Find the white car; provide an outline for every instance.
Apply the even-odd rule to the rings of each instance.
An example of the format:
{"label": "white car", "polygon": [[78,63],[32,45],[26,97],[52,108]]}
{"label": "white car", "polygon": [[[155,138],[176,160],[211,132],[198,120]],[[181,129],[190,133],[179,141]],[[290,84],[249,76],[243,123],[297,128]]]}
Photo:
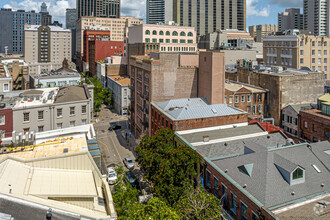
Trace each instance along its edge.
{"label": "white car", "polygon": [[113,184],[116,183],[118,178],[117,179],[117,175],[114,169],[115,168],[109,167],[108,170],[108,182],[109,184]]}
{"label": "white car", "polygon": [[124,159],[124,163],[128,169],[130,169],[134,168],[135,164],[133,160],[129,157],[125,157]]}

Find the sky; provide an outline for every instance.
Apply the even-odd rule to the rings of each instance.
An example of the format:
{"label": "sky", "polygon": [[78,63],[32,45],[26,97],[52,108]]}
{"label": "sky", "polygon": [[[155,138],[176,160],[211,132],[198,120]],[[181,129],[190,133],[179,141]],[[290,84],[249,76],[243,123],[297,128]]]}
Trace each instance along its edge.
{"label": "sky", "polygon": [[[277,24],[277,13],[285,10],[285,8],[296,7],[302,8],[302,0],[246,0],[247,4],[247,27],[252,25],[265,24]],[[66,8],[75,8],[76,0],[44,0],[48,6],[48,10],[53,17],[53,20],[58,20],[62,23],[65,23],[65,14]],[[121,0],[121,15],[126,16],[134,16],[138,18],[145,18],[145,11],[146,7],[145,4],[146,0]],[[40,6],[43,0],[0,0],[0,7],[11,8],[15,10],[19,9],[32,10],[40,11]]]}

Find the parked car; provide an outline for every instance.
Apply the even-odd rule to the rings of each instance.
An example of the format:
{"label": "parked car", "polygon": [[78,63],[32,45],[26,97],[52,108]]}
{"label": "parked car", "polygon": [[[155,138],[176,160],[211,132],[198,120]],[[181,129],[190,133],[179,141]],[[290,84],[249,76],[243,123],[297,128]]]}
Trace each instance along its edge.
{"label": "parked car", "polygon": [[122,128],[121,127],[120,125],[112,125],[107,129],[110,131],[114,130],[118,130]]}
{"label": "parked car", "polygon": [[133,160],[129,157],[125,157],[124,159],[124,163],[128,169],[134,168],[135,164]]}
{"label": "parked car", "polygon": [[128,171],[127,173],[126,171],[126,180],[130,183],[132,187],[138,187],[138,182],[137,180],[132,173]]}
{"label": "parked car", "polygon": [[117,182],[118,178],[116,173],[114,169],[115,168],[109,167],[108,170],[108,182],[109,184],[113,184]]}

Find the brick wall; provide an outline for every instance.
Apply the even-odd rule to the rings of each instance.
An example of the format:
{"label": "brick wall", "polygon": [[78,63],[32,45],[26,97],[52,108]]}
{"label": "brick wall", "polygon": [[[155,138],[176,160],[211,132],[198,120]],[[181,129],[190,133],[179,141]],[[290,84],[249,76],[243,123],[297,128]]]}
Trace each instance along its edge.
{"label": "brick wall", "polygon": [[2,125],[0,125],[0,130],[1,130],[5,133],[5,137],[10,137],[12,136],[13,126],[13,114],[12,109],[3,109],[1,110],[0,111],[0,115],[4,115],[5,117],[5,123]]}
{"label": "brick wall", "polygon": [[323,141],[330,141],[330,117],[328,117],[324,115],[322,115],[320,110],[308,110],[306,111],[300,111],[299,120],[299,132],[302,138],[312,142]]}
{"label": "brick wall", "polygon": [[[275,218],[262,208],[260,208],[236,187],[216,170],[216,169],[207,162],[205,162],[204,173],[203,171],[204,186],[209,192],[213,194],[216,192],[221,199],[222,195],[222,191],[224,186],[228,189],[226,189],[227,197],[227,201],[224,205],[225,209],[229,211],[229,213],[237,219],[241,219],[241,211],[242,201],[247,207],[247,219],[249,220],[253,218],[253,213],[257,215],[260,213],[264,216],[264,219],[270,220]],[[237,196],[236,203],[237,208],[236,209],[236,215],[231,209],[231,193]],[[207,179],[206,175],[208,170],[210,173],[210,186],[207,186]],[[215,177],[218,181],[218,190],[215,189],[214,182]]]}

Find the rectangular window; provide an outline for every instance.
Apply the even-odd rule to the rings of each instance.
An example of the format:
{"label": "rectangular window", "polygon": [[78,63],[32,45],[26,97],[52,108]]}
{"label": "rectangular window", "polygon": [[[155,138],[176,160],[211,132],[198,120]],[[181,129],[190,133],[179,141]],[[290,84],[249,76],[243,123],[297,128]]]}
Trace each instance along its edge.
{"label": "rectangular window", "polygon": [[60,109],[57,109],[57,117],[62,117],[63,116],[62,113],[62,108],[58,108]]}
{"label": "rectangular window", "polygon": [[258,113],[261,114],[262,114],[262,109],[263,111],[262,106],[262,104],[259,104],[258,107]]}
{"label": "rectangular window", "polygon": [[312,58],[312,63],[315,64],[315,58]]}
{"label": "rectangular window", "polygon": [[304,50],[300,50],[300,55],[303,56],[304,54]]}
{"label": "rectangular window", "polygon": [[318,64],[321,64],[321,58],[318,58]]}
{"label": "rectangular window", "polygon": [[327,55],[327,50],[324,50],[324,55]]}
{"label": "rectangular window", "polygon": [[321,47],[322,46],[322,42],[320,41],[318,41],[318,46]]}
{"label": "rectangular window", "polygon": [[70,107],[70,113],[71,117],[73,115],[75,115],[75,107]]}
{"label": "rectangular window", "polygon": [[0,125],[5,125],[5,115],[0,115]]}
{"label": "rectangular window", "polygon": [[29,122],[29,113],[23,113],[24,121],[25,122]]}
{"label": "rectangular window", "polygon": [[236,194],[235,196],[232,192],[231,194],[231,210],[236,216],[237,210],[236,212],[237,206],[237,202],[236,204],[237,199]]}
{"label": "rectangular window", "polygon": [[241,204],[241,220],[247,220],[247,207],[242,201]]}
{"label": "rectangular window", "polygon": [[206,183],[207,187],[211,188],[210,176],[210,172],[208,170],[207,172]]}
{"label": "rectangular window", "polygon": [[4,84],[3,89],[4,93],[5,92],[9,91],[9,84]]}
{"label": "rectangular window", "polygon": [[251,95],[248,95],[247,98],[247,102],[251,102]]}
{"label": "rectangular window", "polygon": [[318,50],[318,56],[321,56],[321,50]]}
{"label": "rectangular window", "polygon": [[74,127],[75,125],[75,121],[70,121],[70,127]]}
{"label": "rectangular window", "polygon": [[304,59],[302,57],[300,60],[300,64],[304,64]]}
{"label": "rectangular window", "polygon": [[30,128],[23,128],[23,130],[24,134],[28,133],[30,130]]}
{"label": "rectangular window", "polygon": [[227,203],[227,187],[226,186],[222,184],[222,196],[225,206]]}
{"label": "rectangular window", "polygon": [[150,43],[150,39],[149,38],[145,38],[145,42],[148,43]]}
{"label": "rectangular window", "polygon": [[312,50],[312,55],[315,55],[315,50]]}
{"label": "rectangular window", "polygon": [[235,103],[239,103],[239,96],[237,94],[235,97]]}
{"label": "rectangular window", "polygon": [[315,47],[315,41],[312,41],[312,46]]}
{"label": "rectangular window", "polygon": [[57,123],[57,129],[62,129],[62,123]]}
{"label": "rectangular window", "polygon": [[86,125],[87,121],[86,119],[82,119],[82,125]]}
{"label": "rectangular window", "polygon": [[327,58],[324,58],[324,64],[327,64]]}
{"label": "rectangular window", "polygon": [[219,182],[217,178],[215,176],[214,179],[214,194],[218,199],[219,197]]}
{"label": "rectangular window", "polygon": [[44,118],[44,111],[38,111],[38,120],[43,120]]}
{"label": "rectangular window", "polygon": [[86,113],[87,107],[88,106],[84,105],[82,107],[82,114],[85,114]]}
{"label": "rectangular window", "polygon": [[43,132],[44,130],[44,126],[38,126],[38,132]]}
{"label": "rectangular window", "polygon": [[300,41],[300,45],[301,47],[304,46],[304,41]]}
{"label": "rectangular window", "polygon": [[244,104],[245,100],[245,95],[242,95],[241,98],[241,102],[243,102]]}
{"label": "rectangular window", "polygon": [[233,95],[229,96],[229,104],[232,104],[233,102],[233,96],[231,96]]}
{"label": "rectangular window", "polygon": [[308,128],[308,124],[307,121],[304,121],[304,128]]}

